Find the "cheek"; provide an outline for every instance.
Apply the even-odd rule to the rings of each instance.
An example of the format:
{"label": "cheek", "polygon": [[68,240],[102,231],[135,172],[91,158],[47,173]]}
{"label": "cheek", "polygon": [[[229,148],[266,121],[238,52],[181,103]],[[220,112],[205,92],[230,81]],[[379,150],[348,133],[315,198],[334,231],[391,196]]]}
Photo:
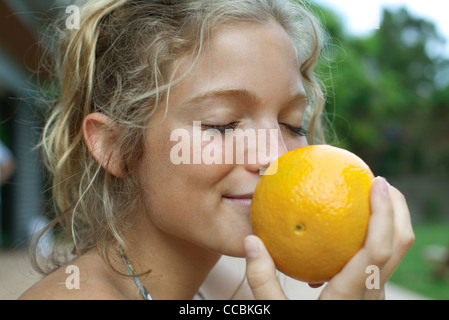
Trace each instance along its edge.
{"label": "cheek", "polygon": [[[170,134],[157,136],[149,135],[147,147],[140,169],[141,182],[145,190],[145,200],[147,212],[154,224],[166,231],[173,231],[180,226],[185,230],[181,232],[189,233],[188,225],[192,230],[199,226],[205,226],[208,222],[208,212],[212,212],[222,199],[220,182],[231,170],[232,166],[216,164],[213,160],[210,165],[205,163],[209,158],[214,159],[222,156],[222,151],[219,147],[219,143],[213,141],[200,143],[199,150],[195,150],[198,146],[193,143],[193,139],[179,139],[175,141],[170,141]],[[200,158],[199,164],[194,163],[195,152],[199,152]]]}
{"label": "cheek", "polygon": [[287,138],[284,140],[286,145],[287,150],[290,151],[295,150],[302,147],[309,146],[308,141],[306,137],[295,137],[293,138]]}
{"label": "cheek", "polygon": [[227,172],[231,170],[232,166],[224,165],[226,147],[221,137],[214,136],[202,135],[201,131],[189,130],[180,128],[161,132],[154,131],[148,134],[146,148],[141,166],[141,175],[144,183],[148,182],[165,188],[177,186],[181,184],[188,185],[193,188],[210,187],[210,185],[219,182]]}

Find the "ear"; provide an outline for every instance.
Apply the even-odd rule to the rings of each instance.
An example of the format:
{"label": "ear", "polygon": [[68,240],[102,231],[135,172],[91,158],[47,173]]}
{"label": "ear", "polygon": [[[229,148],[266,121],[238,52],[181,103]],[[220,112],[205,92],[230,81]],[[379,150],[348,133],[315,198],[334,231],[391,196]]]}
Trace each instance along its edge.
{"label": "ear", "polygon": [[83,133],[85,142],[90,152],[97,162],[100,163],[103,168],[111,174],[122,179],[124,177],[124,173],[120,163],[119,153],[113,148],[112,142],[114,137],[118,136],[118,129],[113,124],[111,119],[106,115],[99,113],[92,113],[87,115],[83,121]]}

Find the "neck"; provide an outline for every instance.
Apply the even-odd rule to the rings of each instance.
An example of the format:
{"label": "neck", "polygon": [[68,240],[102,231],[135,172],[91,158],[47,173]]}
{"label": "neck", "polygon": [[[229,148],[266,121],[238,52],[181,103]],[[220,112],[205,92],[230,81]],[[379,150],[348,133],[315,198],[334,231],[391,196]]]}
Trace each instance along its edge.
{"label": "neck", "polygon": [[[172,235],[166,233],[153,225],[149,219],[142,223],[136,223],[135,225],[126,236],[127,247],[125,248],[126,254],[133,266],[136,272],[140,274],[150,271],[149,273],[139,277],[142,284],[151,295],[153,299],[162,300],[192,299],[207,276],[220,257],[220,255],[211,251],[197,246]],[[134,290],[128,292],[134,292],[134,294],[138,294],[133,280],[127,278],[127,287],[133,286]],[[123,264],[118,268],[127,273],[123,260],[118,259],[116,263]]]}

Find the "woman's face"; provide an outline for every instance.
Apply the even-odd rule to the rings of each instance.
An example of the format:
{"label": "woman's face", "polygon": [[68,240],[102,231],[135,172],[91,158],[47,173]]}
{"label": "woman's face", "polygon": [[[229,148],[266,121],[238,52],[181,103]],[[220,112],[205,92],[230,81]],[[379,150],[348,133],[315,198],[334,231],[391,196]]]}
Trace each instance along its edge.
{"label": "woman's face", "polygon": [[[307,145],[306,138],[300,128],[303,122],[303,116],[307,101],[298,70],[298,63],[292,42],[285,31],[275,22],[264,24],[243,24],[224,26],[217,29],[198,63],[170,92],[167,115],[163,120],[164,108],[159,109],[148,131],[146,138],[146,150],[139,167],[139,173],[146,192],[146,210],[152,222],[160,231],[221,254],[244,256],[243,238],[252,233],[250,221],[250,205],[252,195],[261,176],[260,169],[267,168],[267,160],[256,156],[258,152],[263,152],[273,160],[285,152]],[[247,136],[247,140],[226,139],[226,135],[237,134],[240,128]],[[178,74],[188,69],[189,63],[182,63]],[[244,153],[244,160],[236,155]]]}

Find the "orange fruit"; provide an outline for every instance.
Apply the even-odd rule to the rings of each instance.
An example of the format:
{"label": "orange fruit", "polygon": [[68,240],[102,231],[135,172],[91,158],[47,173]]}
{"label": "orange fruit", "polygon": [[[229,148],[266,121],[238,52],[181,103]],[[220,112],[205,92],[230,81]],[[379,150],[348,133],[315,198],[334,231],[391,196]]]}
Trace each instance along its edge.
{"label": "orange fruit", "polygon": [[364,244],[370,213],[369,192],[374,176],[369,167],[356,155],[346,150],[327,145],[313,145],[291,151],[278,158],[261,178],[255,190],[251,207],[251,221],[254,233],[262,239],[279,270],[292,278],[309,283],[328,281],[341,270],[344,266]]}

